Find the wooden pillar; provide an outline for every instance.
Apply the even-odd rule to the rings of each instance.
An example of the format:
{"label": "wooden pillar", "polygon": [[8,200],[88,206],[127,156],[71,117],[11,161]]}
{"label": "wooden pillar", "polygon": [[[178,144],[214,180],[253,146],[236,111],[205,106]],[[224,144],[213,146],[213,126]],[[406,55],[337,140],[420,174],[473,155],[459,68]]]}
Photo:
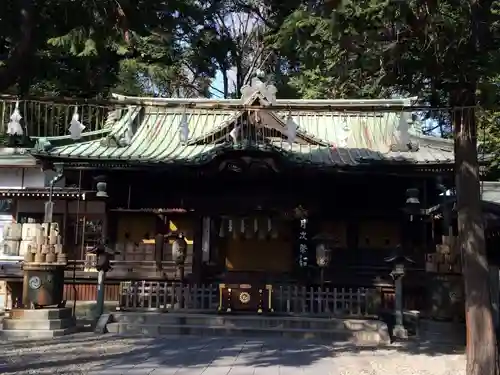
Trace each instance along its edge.
{"label": "wooden pillar", "polygon": [[193,278],[194,283],[199,284],[202,282],[202,273],[203,259],[202,238],[203,222],[203,218],[200,216],[195,219],[193,245],[193,255],[192,259],[193,265]]}
{"label": "wooden pillar", "polygon": [[164,247],[164,241],[165,243],[164,235],[160,233],[158,233],[155,237],[155,259],[157,270],[162,270],[163,253]]}

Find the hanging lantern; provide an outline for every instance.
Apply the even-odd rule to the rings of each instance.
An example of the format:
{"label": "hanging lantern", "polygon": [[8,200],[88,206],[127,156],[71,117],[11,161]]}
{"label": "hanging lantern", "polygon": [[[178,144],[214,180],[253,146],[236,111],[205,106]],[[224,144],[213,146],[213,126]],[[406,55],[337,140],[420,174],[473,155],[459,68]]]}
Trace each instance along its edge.
{"label": "hanging lantern", "polygon": [[189,123],[188,116],[186,112],[184,112],[181,119],[179,127],[179,138],[181,143],[185,143],[188,141],[189,137]]}
{"label": "hanging lantern", "polygon": [[289,113],[286,123],[286,133],[289,144],[292,145],[295,141],[296,136],[297,126],[292,117]]}
{"label": "hanging lantern", "polygon": [[79,115],[77,109],[75,105],[74,113],[71,120],[69,129],[68,130],[70,134],[71,139],[76,140],[80,139],[82,133],[85,128],[85,127],[79,120]]}
{"label": "hanging lantern", "polygon": [[318,266],[321,267],[326,267],[330,264],[331,258],[331,250],[327,248],[325,244],[321,243],[316,246],[316,261]]}
{"label": "hanging lantern", "polygon": [[23,135],[23,129],[19,121],[23,118],[22,117],[19,110],[19,102],[17,101],[13,112],[10,118],[10,121],[7,126],[7,134],[12,136],[17,135]]}
{"label": "hanging lantern", "polygon": [[172,257],[176,264],[179,265],[183,265],[185,261],[186,257],[187,249],[187,243],[183,234],[184,233],[180,233],[177,238],[173,241],[172,248]]}
{"label": "hanging lantern", "polygon": [[108,196],[106,189],[107,189],[107,184],[105,181],[101,181],[96,184],[97,191],[96,196],[96,197],[107,198]]}

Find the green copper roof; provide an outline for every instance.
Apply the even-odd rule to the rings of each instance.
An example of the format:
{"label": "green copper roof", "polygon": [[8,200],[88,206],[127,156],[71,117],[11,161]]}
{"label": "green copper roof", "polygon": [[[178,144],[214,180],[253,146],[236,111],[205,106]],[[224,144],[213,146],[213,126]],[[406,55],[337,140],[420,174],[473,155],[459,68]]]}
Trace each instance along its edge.
{"label": "green copper roof", "polygon": [[[314,111],[314,105],[307,111],[293,110],[293,103],[290,103],[290,111],[253,110],[249,111],[193,108],[172,107],[148,104],[131,106],[125,110],[112,112],[107,127],[96,134],[83,133],[81,140],[73,141],[70,137],[48,138],[39,144],[34,154],[61,158],[87,160],[129,161],[155,163],[166,163],[177,162],[194,163],[207,160],[228,147],[234,148],[246,143],[258,148],[271,148],[296,161],[322,165],[351,166],[369,162],[390,161],[412,163],[449,163],[453,161],[453,146],[451,142],[437,138],[419,136],[412,128],[411,115],[398,109],[378,113],[360,112]],[[285,135],[291,118],[296,126],[296,137],[291,144]],[[189,131],[187,142],[181,140],[181,124],[184,119],[187,123]],[[243,120],[247,127],[237,128],[240,141],[232,140],[235,126],[240,126]]]}

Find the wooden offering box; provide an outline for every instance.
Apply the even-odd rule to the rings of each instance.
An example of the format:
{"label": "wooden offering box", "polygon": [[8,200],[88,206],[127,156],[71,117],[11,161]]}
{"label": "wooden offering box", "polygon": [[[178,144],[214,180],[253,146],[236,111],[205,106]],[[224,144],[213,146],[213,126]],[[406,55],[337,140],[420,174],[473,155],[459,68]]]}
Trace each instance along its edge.
{"label": "wooden offering box", "polygon": [[272,285],[266,285],[234,284],[219,284],[219,312],[244,312],[255,313],[272,312]]}

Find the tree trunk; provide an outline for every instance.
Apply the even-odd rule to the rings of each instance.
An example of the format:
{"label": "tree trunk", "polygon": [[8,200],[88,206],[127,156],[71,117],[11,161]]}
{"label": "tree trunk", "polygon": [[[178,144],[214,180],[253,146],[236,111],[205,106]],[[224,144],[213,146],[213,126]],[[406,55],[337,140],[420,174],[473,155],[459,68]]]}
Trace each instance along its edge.
{"label": "tree trunk", "polygon": [[484,226],[481,205],[479,168],[477,150],[475,111],[473,105],[475,103],[474,90],[470,88],[461,93],[461,99],[453,100],[454,104],[470,105],[469,107],[455,109],[453,113],[453,119],[455,142],[455,167],[457,194],[459,241],[463,264],[463,272],[465,287],[465,298],[467,341],[467,375],[486,375],[497,374],[497,347],[496,336],[492,316],[489,282],[489,272],[485,246]]}

